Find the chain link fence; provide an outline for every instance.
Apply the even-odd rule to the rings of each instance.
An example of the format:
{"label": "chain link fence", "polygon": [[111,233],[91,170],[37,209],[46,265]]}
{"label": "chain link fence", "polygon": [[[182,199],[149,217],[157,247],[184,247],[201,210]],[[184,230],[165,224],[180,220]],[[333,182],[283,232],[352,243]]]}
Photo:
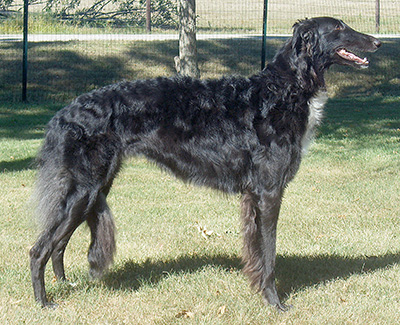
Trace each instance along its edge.
{"label": "chain link fence", "polygon": [[[268,0],[268,35],[282,35],[290,34],[293,23],[299,19],[321,16],[330,16],[340,18],[358,30],[368,33],[375,33],[391,35],[400,35],[400,1],[396,0],[334,0],[330,1],[324,0]],[[243,1],[228,0],[224,1],[213,1],[201,0],[197,1],[198,11],[198,25],[200,29],[221,30],[239,30],[251,32],[259,32],[261,24],[264,2],[263,0]]]}
{"label": "chain link fence", "polygon": [[[169,32],[173,33],[177,31],[177,0],[149,0],[150,7],[146,6],[147,0],[30,0],[31,25],[30,29],[31,33],[42,33],[72,32],[83,33],[94,32],[98,33],[109,32],[116,34],[131,32],[143,32],[148,27],[146,9],[151,8],[151,20],[150,27],[159,32]],[[317,16],[330,16],[339,17],[363,32],[386,34],[399,34],[400,4],[399,0],[291,0],[268,0],[268,34],[289,34],[293,23],[298,19]],[[200,32],[230,33],[234,32],[253,33],[260,32],[262,24],[264,0],[246,0],[242,1],[230,0],[197,0],[197,25]],[[11,34],[21,28],[21,13],[23,5],[23,0],[0,0],[0,17],[1,21],[0,32],[4,34]]]}
{"label": "chain link fence", "polygon": [[[123,79],[145,78],[160,75],[171,75],[175,73],[174,58],[178,53],[177,0],[30,0],[29,9],[28,99],[32,101],[50,100],[64,102],[85,91]],[[248,75],[260,69],[264,0],[197,0],[198,51],[202,77],[215,77],[225,74],[237,73]],[[298,19],[317,16],[332,16],[340,18],[356,29],[368,33],[382,34],[393,37],[400,35],[400,0],[268,0],[267,33],[269,37],[267,55],[271,57],[281,42],[278,37],[284,37],[291,33],[291,27]],[[0,98],[6,100],[21,100],[23,0],[0,0]]]}

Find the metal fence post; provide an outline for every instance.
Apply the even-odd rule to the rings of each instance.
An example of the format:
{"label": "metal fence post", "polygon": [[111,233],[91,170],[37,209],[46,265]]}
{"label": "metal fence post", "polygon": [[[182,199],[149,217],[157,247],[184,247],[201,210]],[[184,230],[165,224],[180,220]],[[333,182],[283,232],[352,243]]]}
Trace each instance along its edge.
{"label": "metal fence post", "polygon": [[261,70],[263,70],[265,68],[266,64],[266,51],[267,43],[266,45],[267,31],[267,14],[268,4],[268,0],[264,0],[264,4],[263,23],[263,31],[262,42],[261,61]]}
{"label": "metal fence post", "polygon": [[28,59],[28,8],[29,0],[24,0],[23,22],[23,50],[22,71],[22,101],[26,102],[27,98],[27,80],[28,62],[27,57]]}

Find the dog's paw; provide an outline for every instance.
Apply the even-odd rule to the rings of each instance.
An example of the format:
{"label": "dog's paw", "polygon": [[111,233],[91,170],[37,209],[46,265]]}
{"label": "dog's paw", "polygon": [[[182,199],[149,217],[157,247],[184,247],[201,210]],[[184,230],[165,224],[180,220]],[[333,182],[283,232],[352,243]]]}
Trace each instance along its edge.
{"label": "dog's paw", "polygon": [[275,305],[275,306],[279,312],[283,313],[284,312],[288,312],[293,306],[291,305],[279,303],[280,304]]}
{"label": "dog's paw", "polygon": [[47,302],[43,304],[42,307],[42,308],[52,310],[56,309],[60,306],[58,304],[50,302]]}

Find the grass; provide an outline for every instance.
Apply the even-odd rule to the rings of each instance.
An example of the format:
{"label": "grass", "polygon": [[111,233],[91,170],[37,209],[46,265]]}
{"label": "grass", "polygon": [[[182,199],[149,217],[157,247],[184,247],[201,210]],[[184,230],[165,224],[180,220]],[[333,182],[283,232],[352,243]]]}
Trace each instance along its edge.
{"label": "grass", "polygon": [[[370,55],[371,67],[365,71],[342,67],[333,69],[327,75],[330,97],[324,122],[313,145],[298,174],[286,191],[278,231],[277,279],[279,294],[285,302],[295,306],[288,313],[279,314],[272,308],[263,306],[261,298],[250,290],[240,262],[241,241],[238,196],[226,196],[211,190],[186,185],[165,174],[141,158],[128,159],[109,196],[109,202],[115,215],[118,232],[118,251],[114,265],[101,281],[91,281],[88,276],[86,254],[89,242],[89,230],[81,226],[73,237],[66,253],[66,271],[70,284],[54,283],[50,264],[46,272],[47,289],[50,297],[61,306],[55,310],[42,310],[34,303],[30,281],[28,251],[36,237],[29,198],[35,178],[32,161],[40,145],[45,124],[57,110],[78,93],[123,78],[147,77],[173,74],[173,57],[177,44],[173,42],[135,43],[114,42],[110,44],[68,42],[62,47],[40,43],[33,46],[29,104],[18,103],[18,78],[14,78],[18,45],[10,43],[1,43],[1,60],[5,63],[0,71],[1,88],[0,99],[0,296],[0,319],[2,323],[81,324],[125,323],[144,324],[218,324],[313,323],[356,324],[397,323],[400,316],[400,264],[400,208],[398,202],[400,187],[398,171],[400,167],[399,69],[400,45],[397,41],[386,41],[378,53]],[[258,70],[258,42],[251,40],[199,42],[203,78],[236,72],[247,74]],[[271,53],[281,40],[276,40],[268,45]],[[60,58],[69,64],[67,68],[57,64]]]}

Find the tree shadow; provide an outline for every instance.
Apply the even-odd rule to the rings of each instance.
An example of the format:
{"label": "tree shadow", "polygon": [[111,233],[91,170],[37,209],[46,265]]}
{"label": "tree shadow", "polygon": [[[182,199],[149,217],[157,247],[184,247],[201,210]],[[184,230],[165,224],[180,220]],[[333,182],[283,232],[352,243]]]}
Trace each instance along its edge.
{"label": "tree shadow", "polygon": [[14,104],[8,109],[0,112],[0,138],[16,139],[21,140],[34,140],[42,138],[45,127],[49,120],[54,114],[57,108],[47,105],[38,105]]}
{"label": "tree shadow", "polygon": [[400,127],[400,117],[398,113],[398,109],[400,104],[400,97],[393,97],[389,102],[386,97],[378,96],[372,96],[370,97],[357,98],[347,97],[330,99],[324,110],[326,112],[324,120],[318,131],[318,137],[321,138],[335,140],[335,144],[342,140],[351,139],[351,143],[346,143],[347,146],[351,146],[355,149],[361,149],[378,147],[383,144],[378,141],[366,141],[364,140],[372,135],[378,135],[388,139],[396,135]]}
{"label": "tree shadow", "polygon": [[[128,42],[79,42],[75,41],[63,42],[38,42],[29,44],[28,67],[28,97],[31,102],[53,101],[62,105],[80,94],[105,85],[125,79],[141,79],[160,75],[169,76],[176,74],[174,58],[178,53],[178,41]],[[399,73],[400,63],[399,56],[400,44],[398,40],[385,40],[383,46],[378,52],[369,54],[371,65],[368,71],[336,66],[327,74],[332,76],[333,82],[338,84],[336,93],[338,97],[378,93],[399,95]],[[261,38],[238,38],[231,39],[199,40],[198,44],[199,64],[213,76],[234,74],[249,75],[260,71]],[[10,101],[19,100],[21,91],[21,62],[22,44],[15,42],[1,42],[0,47],[0,99]],[[267,45],[267,61],[270,61],[284,41],[284,38],[269,38]],[[346,76],[351,76],[353,83],[349,86],[346,82]],[[104,45],[104,53],[97,53]],[[160,70],[151,70],[157,66]],[[328,86],[330,81],[328,76]]]}
{"label": "tree shadow", "polygon": [[[174,58],[178,53],[178,41],[161,41],[120,43],[104,42],[104,46],[110,46],[105,55],[93,53],[89,43],[72,42],[46,42],[30,44],[28,77],[29,81],[28,96],[30,103],[25,105],[15,104],[20,97],[21,56],[22,47],[20,43],[0,42],[0,101],[11,104],[12,109],[5,114],[0,114],[0,136],[5,138],[24,139],[37,139],[42,136],[44,127],[55,111],[80,94],[123,79],[139,79],[152,77],[154,73],[170,76],[175,74]],[[378,130],[371,127],[371,122],[389,118],[393,121],[379,128],[379,132],[386,132],[389,137],[391,132],[399,128],[398,106],[400,102],[400,61],[399,57],[400,45],[399,40],[385,40],[381,49],[375,53],[370,54],[371,66],[367,71],[354,69],[347,67],[336,67],[328,73],[328,86],[331,81],[338,84],[335,98],[328,101],[326,118],[318,135],[340,139],[343,135],[337,131],[344,126],[351,130],[353,139],[363,135],[372,134]],[[215,76],[234,74],[248,75],[259,71],[261,42],[259,38],[232,39],[199,41],[198,46],[200,66],[209,71],[216,67]],[[267,61],[270,61],[278,48],[283,44],[284,38],[268,39]],[[51,108],[36,115],[26,114],[19,109],[25,110],[34,104]],[[26,168],[24,164],[5,162],[14,168]],[[384,100],[388,96],[394,100],[389,103]],[[78,51],[88,45],[89,51]],[[353,81],[349,84],[346,80],[350,76]],[[161,68],[154,71],[152,67]]]}
{"label": "tree shadow", "polygon": [[[130,80],[147,78],[156,76],[150,68],[159,67],[157,75],[170,76],[176,74],[174,58],[178,53],[178,41],[124,42],[97,42],[89,43],[73,41],[63,42],[37,42],[29,44],[28,65],[28,100],[33,103],[47,101],[66,103],[80,94],[102,86],[126,79]],[[218,70],[215,74],[238,74],[249,75],[260,70],[260,51],[261,43],[259,39],[251,38],[244,39],[220,40],[198,41],[198,49],[200,66],[210,62],[218,62]],[[21,62],[22,44],[17,42],[1,42],[0,47],[0,60],[1,64],[0,75],[0,98],[4,101],[18,101],[21,93],[21,82],[22,66]],[[268,52],[271,59],[277,45],[277,41],[269,41],[270,48],[275,49]],[[104,53],[97,53],[104,45]]]}
{"label": "tree shadow", "polygon": [[31,157],[30,158],[22,159],[16,159],[9,161],[0,161],[0,172],[4,172],[21,171],[30,169],[34,167],[34,165],[35,159]]}
{"label": "tree shadow", "polygon": [[[38,42],[29,44],[28,89],[28,104],[20,103],[21,91],[21,62],[22,44],[17,42],[1,42],[0,47],[0,100],[5,108],[11,107],[5,112],[0,112],[0,137],[25,140],[41,138],[45,126],[55,111],[59,109],[77,96],[93,89],[125,79],[131,80],[152,77],[154,73],[170,76],[175,74],[174,56],[178,55],[178,41],[154,41],[150,42],[110,43],[104,42],[104,46],[110,45],[111,49],[105,50],[106,55],[92,52],[91,43],[68,42]],[[216,74],[241,74],[248,75],[259,69],[259,61],[260,43],[258,39],[237,39],[233,40],[220,40],[198,41],[200,66],[210,61],[217,62],[220,69]],[[14,162],[3,162],[7,166],[26,168],[24,164],[18,164]],[[45,107],[45,110],[39,109],[37,114],[33,114],[28,110],[32,107]],[[271,41],[271,47],[275,47],[277,42]],[[152,67],[158,67],[157,72],[151,71]],[[81,52],[85,45],[89,48]]]}

